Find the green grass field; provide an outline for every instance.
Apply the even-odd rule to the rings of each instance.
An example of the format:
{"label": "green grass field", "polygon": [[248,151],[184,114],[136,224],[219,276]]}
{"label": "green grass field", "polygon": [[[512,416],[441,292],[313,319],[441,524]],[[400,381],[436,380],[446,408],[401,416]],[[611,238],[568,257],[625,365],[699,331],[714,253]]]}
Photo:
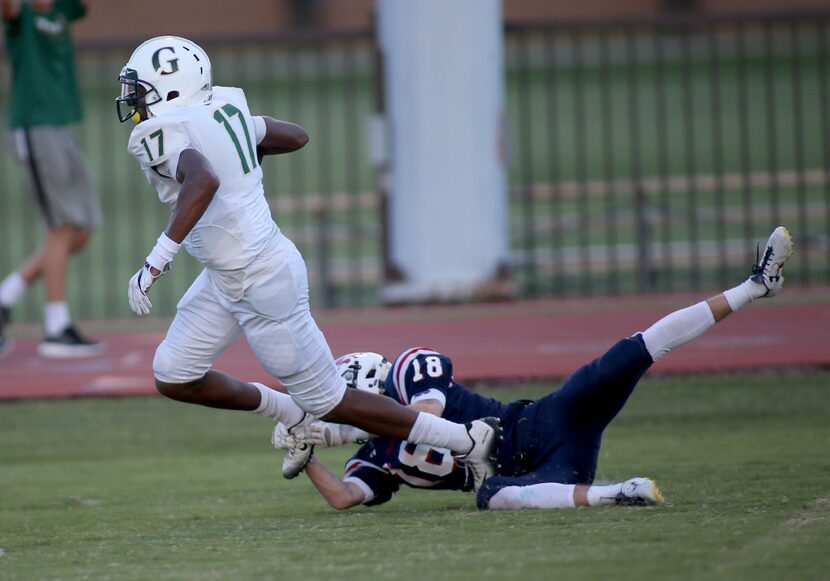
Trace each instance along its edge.
{"label": "green grass field", "polygon": [[[830,372],[646,379],[606,434],[597,478],[615,480],[641,474],[656,477],[671,503],[657,508],[608,508],[559,511],[477,512],[472,494],[405,490],[384,507],[339,513],[329,509],[304,477],[288,483],[279,476],[280,456],[269,447],[269,422],[249,415],[198,408],[156,398],[5,403],[0,408],[0,579],[319,579],[602,579],[820,579],[830,570],[830,454]],[[503,399],[540,396],[550,387],[487,390]],[[334,450],[319,455],[337,470],[350,451]]]}

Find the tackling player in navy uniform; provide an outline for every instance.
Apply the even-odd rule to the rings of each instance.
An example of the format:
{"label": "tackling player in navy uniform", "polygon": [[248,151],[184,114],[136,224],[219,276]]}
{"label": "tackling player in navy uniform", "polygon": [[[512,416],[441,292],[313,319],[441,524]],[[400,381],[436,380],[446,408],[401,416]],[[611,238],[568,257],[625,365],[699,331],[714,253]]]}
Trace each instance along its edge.
{"label": "tackling player in navy uniform", "polygon": [[[497,416],[504,432],[497,452],[496,471],[477,491],[478,508],[559,508],[605,504],[657,504],[664,500],[653,481],[640,477],[605,486],[593,486],[603,430],[619,412],[648,368],[672,349],[691,341],[733,312],[758,298],[775,296],[783,285],[782,267],[792,253],[792,240],[786,228],[778,227],[770,237],[764,254],[758,258],[751,277],[739,286],[668,315],[644,331],[619,341],[601,356],[578,370],[556,391],[536,401],[520,400],[507,404],[478,395],[454,381],[451,358],[430,349],[414,348],[403,352],[391,366],[381,355],[370,353],[351,354],[338,359],[338,369],[350,387],[382,393],[420,411],[436,414],[455,422],[467,422],[478,417]],[[379,437],[364,444],[348,462],[343,480],[338,479],[321,463],[313,458],[310,445],[306,473],[331,506],[341,509],[361,504],[372,505],[388,501],[402,484],[418,488],[472,490],[461,461],[454,460],[448,450]],[[308,443],[329,446],[366,439],[369,435],[349,426],[316,422],[302,435]],[[273,439],[275,446],[292,445],[292,435],[278,425]]]}

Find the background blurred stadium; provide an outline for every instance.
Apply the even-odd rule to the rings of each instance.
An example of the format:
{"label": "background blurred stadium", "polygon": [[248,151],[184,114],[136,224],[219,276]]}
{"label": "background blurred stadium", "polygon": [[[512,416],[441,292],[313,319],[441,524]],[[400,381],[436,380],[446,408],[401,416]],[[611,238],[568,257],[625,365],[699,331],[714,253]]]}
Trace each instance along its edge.
{"label": "background blurred stadium", "polygon": [[[522,297],[718,289],[742,277],[754,258],[755,245],[779,222],[791,226],[799,250],[787,274],[791,285],[827,284],[830,277],[830,13],[823,2],[669,1],[607,2],[508,2],[504,2],[509,191],[510,271]],[[215,83],[245,87],[253,109],[300,122],[313,137],[313,146],[276,170],[266,167],[266,192],[280,226],[296,242],[308,261],[315,307],[374,305],[390,272],[385,245],[386,192],[369,153],[369,120],[383,109],[379,58],[372,26],[372,1],[264,1],[248,2],[242,12],[222,2],[181,1],[168,10],[161,1],[126,5],[99,2],[77,31],[80,73],[87,121],[78,128],[81,145],[92,161],[105,212],[104,226],[73,271],[69,286],[73,312],[81,318],[113,318],[129,314],[122,287],[168,217],[125,150],[128,127],[117,123],[114,113],[115,76],[137,42],[148,35],[174,31],[203,43],[213,58]],[[3,155],[0,168],[0,273],[9,271],[35,245],[38,220],[10,155]],[[180,274],[157,289],[154,314],[168,315],[199,268],[184,255],[175,264]],[[38,320],[42,297],[35,291],[15,311],[16,320]],[[0,103],[7,103],[7,85],[0,86]]]}

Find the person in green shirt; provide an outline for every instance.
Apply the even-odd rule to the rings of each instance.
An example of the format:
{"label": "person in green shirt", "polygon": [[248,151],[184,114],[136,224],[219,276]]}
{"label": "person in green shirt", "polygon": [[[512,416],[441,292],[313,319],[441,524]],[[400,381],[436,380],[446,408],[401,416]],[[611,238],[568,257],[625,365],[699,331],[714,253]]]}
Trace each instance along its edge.
{"label": "person in green shirt", "polygon": [[101,351],[101,345],[82,336],[72,323],[65,296],[69,258],[85,247],[93,230],[100,222],[101,209],[93,188],[90,167],[71,136],[70,125],[82,120],[82,109],[76,81],[74,49],[71,33],[72,24],[86,13],[85,0],[0,0],[7,51],[11,64],[12,78],[11,98],[7,119],[9,145],[20,164],[25,178],[47,226],[44,243],[19,268],[0,282],[0,353],[11,345],[3,334],[11,309],[32,282],[42,276],[45,280],[47,301],[44,316],[44,339],[37,351],[44,357],[82,357],[96,355]]}

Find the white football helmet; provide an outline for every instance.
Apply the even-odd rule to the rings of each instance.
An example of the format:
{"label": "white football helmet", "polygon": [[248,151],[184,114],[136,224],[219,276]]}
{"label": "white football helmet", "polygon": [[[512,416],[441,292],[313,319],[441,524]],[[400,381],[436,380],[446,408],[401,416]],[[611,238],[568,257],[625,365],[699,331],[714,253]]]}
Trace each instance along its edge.
{"label": "white football helmet", "polygon": [[[146,106],[149,116],[157,117],[178,108],[210,103],[212,95],[211,63],[205,51],[192,41],[177,36],[159,36],[146,41],[137,47],[117,78],[121,86],[121,94],[116,100],[117,113],[121,122],[134,117],[138,108]],[[128,107],[127,112],[122,111],[122,106]]]}
{"label": "white football helmet", "polygon": [[384,383],[391,365],[387,359],[379,354],[371,352],[357,352],[344,355],[337,359],[336,364],[338,373],[345,379],[347,387],[378,394],[384,394]]}

